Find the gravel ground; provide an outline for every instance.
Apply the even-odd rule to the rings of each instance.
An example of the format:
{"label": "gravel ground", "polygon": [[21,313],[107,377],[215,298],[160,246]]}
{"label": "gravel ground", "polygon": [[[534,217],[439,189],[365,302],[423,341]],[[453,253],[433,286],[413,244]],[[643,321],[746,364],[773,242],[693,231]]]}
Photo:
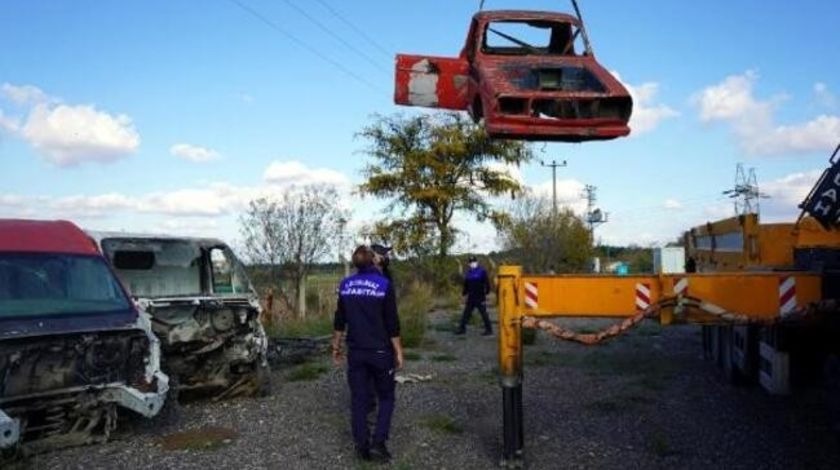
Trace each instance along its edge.
{"label": "gravel ground", "polygon": [[[526,347],[524,396],[526,457],[529,468],[840,468],[840,450],[830,428],[821,390],[805,391],[792,398],[771,397],[757,388],[737,388],[726,384],[702,358],[699,327],[661,327],[647,323],[630,334],[603,346],[588,347],[558,342],[540,333],[535,345]],[[191,468],[200,469],[223,468],[372,468],[354,462],[349,426],[348,393],[343,373],[320,357],[313,363],[274,371],[274,394],[267,398],[183,405],[176,423],[153,422],[151,426],[126,421],[109,444],[67,450],[35,457],[27,465],[33,468]],[[451,314],[441,312],[433,315],[426,346],[412,350],[405,373],[432,374],[432,381],[400,385],[390,447],[395,456],[394,468],[445,469],[483,469],[497,466],[501,447],[501,394],[496,375],[496,338],[479,337],[479,328],[471,328],[466,338],[451,335]],[[598,321],[578,321],[574,326],[591,329]],[[312,380],[289,380],[314,375]]]}

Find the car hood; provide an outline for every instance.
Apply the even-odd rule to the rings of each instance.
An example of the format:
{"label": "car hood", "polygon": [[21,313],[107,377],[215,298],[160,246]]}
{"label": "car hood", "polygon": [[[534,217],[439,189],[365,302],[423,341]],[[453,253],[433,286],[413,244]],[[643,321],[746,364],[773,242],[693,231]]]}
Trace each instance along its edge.
{"label": "car hood", "polygon": [[69,334],[118,330],[135,328],[138,317],[137,312],[130,311],[115,313],[69,315],[58,317],[45,317],[0,319],[0,340],[17,338],[63,334]]}
{"label": "car hood", "polygon": [[495,94],[530,92],[553,93],[560,95],[629,96],[625,87],[611,74],[590,57],[541,56],[537,57],[512,58],[506,57],[479,61],[477,68],[482,77],[482,81]]}

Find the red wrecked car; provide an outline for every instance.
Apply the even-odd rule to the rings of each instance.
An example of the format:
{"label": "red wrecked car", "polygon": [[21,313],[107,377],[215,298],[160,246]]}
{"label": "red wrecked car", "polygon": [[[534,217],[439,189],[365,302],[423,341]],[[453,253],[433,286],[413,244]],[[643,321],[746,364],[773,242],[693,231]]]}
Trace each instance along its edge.
{"label": "red wrecked car", "polygon": [[579,18],[561,13],[524,11],[481,11],[474,16],[466,43],[458,58],[397,54],[395,102],[403,105],[460,110],[467,110],[476,121],[482,121],[490,137],[527,140],[576,142],[611,139],[628,135],[630,131],[628,124],[632,110],[632,99],[626,88],[610,73],[595,60],[583,25]]}

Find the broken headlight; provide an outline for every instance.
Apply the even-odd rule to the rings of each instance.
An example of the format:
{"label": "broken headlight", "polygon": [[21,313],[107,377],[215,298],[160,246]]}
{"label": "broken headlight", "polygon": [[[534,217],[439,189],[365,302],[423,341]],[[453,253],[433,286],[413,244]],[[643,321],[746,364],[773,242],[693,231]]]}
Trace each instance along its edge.
{"label": "broken headlight", "polygon": [[214,312],[211,316],[212,327],[218,331],[228,331],[235,327],[236,323],[236,316],[233,310],[227,309],[221,309]]}

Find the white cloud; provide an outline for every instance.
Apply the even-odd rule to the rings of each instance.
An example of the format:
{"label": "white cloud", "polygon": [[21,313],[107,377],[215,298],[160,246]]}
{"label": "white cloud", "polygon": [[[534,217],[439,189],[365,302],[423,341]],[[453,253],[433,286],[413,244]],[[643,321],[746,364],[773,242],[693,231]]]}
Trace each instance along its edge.
{"label": "white cloud", "polygon": [[135,152],[140,145],[140,138],[129,117],[123,114],[112,114],[98,109],[93,105],[71,105],[63,103],[61,99],[50,96],[38,87],[31,85],[16,85],[5,83],[0,86],[0,96],[22,108],[25,117],[21,119],[6,116],[0,110],[0,129],[26,141],[49,162],[60,167],[74,166],[86,162],[111,162]]}
{"label": "white cloud", "polygon": [[635,86],[623,81],[618,73],[613,71],[612,73],[627,89],[633,99],[633,110],[629,125],[632,131],[631,136],[650,132],[657,128],[661,122],[667,119],[679,116],[679,112],[664,104],[657,103],[656,100],[659,90],[659,84],[656,82],[646,82],[638,86]]}
{"label": "white cloud", "polygon": [[759,76],[753,71],[748,71],[743,74],[726,77],[722,82],[706,88],[692,98],[698,108],[701,121],[709,123],[721,121],[729,124],[742,150],[752,155],[774,155],[820,151],[827,151],[835,146],[840,130],[840,117],[831,115],[820,115],[809,121],[788,125],[776,125],[775,120],[775,111],[780,102],[787,98],[783,95],[778,95],[765,100],[757,99],[754,95],[754,86]]}
{"label": "white cloud", "polygon": [[19,106],[33,105],[54,100],[39,88],[32,85],[15,85],[8,83],[3,83],[0,87],[0,92],[5,98]]}
{"label": "white cloud", "polygon": [[[233,215],[245,210],[251,200],[263,197],[270,198],[278,195],[279,191],[307,184],[335,184],[342,195],[341,204],[351,210],[358,201],[347,193],[351,186],[349,180],[340,173],[328,169],[310,170],[296,162],[282,162],[276,161],[266,170],[280,171],[286,168],[292,169],[290,180],[276,179],[251,186],[239,186],[221,182],[215,182],[167,191],[156,191],[136,196],[132,196],[114,192],[95,195],[75,195],[59,197],[33,197],[10,194],[0,194],[0,208],[29,207],[41,212],[44,217],[81,218],[99,218],[130,214],[134,215],[171,216],[209,219]],[[287,183],[285,187],[277,185]]]}
{"label": "white cloud", "polygon": [[[557,203],[559,207],[566,207],[571,209],[577,214],[584,214],[586,207],[586,202],[583,198],[584,183],[574,179],[559,179],[556,186],[557,196]],[[553,196],[553,188],[552,181],[550,180],[529,187],[535,195],[546,198],[550,201]]]}
{"label": "white cloud", "polygon": [[340,188],[344,188],[350,185],[349,179],[343,174],[335,170],[324,168],[311,169],[302,163],[297,161],[272,161],[263,174],[263,178],[266,183],[277,186],[302,186],[318,184],[329,184],[334,185]]}
{"label": "white cloud", "polygon": [[232,189],[225,184],[224,188],[216,187],[183,189],[167,192],[161,192],[153,193],[143,197],[138,203],[137,209],[141,212],[170,215],[189,216],[219,216],[227,214],[244,207],[242,195],[247,189],[240,188]]}
{"label": "white cloud", "polygon": [[819,106],[830,109],[836,108],[837,102],[837,97],[833,92],[829,90],[827,84],[820,82],[816,82],[813,87],[813,92],[815,101]]}
{"label": "white cloud", "polygon": [[770,198],[761,201],[762,216],[769,220],[777,220],[792,221],[799,213],[798,205],[803,201],[819,178],[822,173],[821,169],[790,174],[783,177],[760,185],[761,192],[767,194]]}
{"label": "white cloud", "polygon": [[669,198],[664,201],[663,206],[665,209],[670,210],[678,210],[683,208],[683,204],[678,200],[677,199]]}
{"label": "white cloud", "polygon": [[220,227],[218,220],[212,219],[191,218],[189,219],[177,218],[175,219],[165,219],[160,225],[163,231],[180,235],[199,236],[208,236],[206,234],[216,232]]}
{"label": "white cloud", "polygon": [[249,104],[253,103],[255,100],[253,96],[249,94],[245,93],[240,93],[238,96],[240,100],[244,103]]}
{"label": "white cloud", "polygon": [[188,161],[196,163],[203,163],[218,159],[220,156],[217,151],[205,147],[184,143],[179,143],[170,147],[170,154]]}
{"label": "white cloud", "polygon": [[5,132],[13,133],[18,131],[19,127],[19,119],[15,118],[5,115],[2,109],[0,109],[0,131]]}
{"label": "white cloud", "polygon": [[86,217],[106,217],[116,212],[136,208],[136,201],[127,196],[117,193],[107,193],[102,195],[89,196],[77,195],[58,198],[54,200],[49,204],[51,209],[63,216]]}
{"label": "white cloud", "polygon": [[139,147],[140,139],[129,117],[125,115],[112,115],[88,105],[72,106],[62,104],[55,106],[39,104],[32,109],[20,133],[34,148],[45,156],[49,162],[62,167],[72,166],[91,161],[102,162],[111,162],[133,153]]}

